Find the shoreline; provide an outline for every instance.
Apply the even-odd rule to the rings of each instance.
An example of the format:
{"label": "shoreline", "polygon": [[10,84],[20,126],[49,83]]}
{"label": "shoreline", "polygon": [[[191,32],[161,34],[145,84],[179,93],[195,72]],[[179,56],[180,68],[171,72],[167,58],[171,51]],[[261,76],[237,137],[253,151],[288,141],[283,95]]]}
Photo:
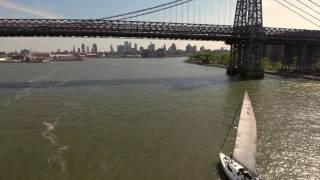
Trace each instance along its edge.
{"label": "shoreline", "polygon": [[[264,73],[266,74],[280,76],[294,78],[299,78],[303,79],[316,81],[320,81],[320,76],[316,76],[308,75],[293,73],[285,72],[281,72],[271,71],[265,70]],[[226,65],[220,64],[205,64],[197,63],[193,62],[188,59],[184,61],[185,63],[194,64],[202,66],[215,67],[222,68],[226,69],[227,67]]]}

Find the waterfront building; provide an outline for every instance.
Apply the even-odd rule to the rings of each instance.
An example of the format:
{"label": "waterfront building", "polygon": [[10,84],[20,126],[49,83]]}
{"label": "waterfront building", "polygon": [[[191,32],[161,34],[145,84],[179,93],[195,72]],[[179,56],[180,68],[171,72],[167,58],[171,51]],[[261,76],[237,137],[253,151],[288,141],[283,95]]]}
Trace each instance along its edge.
{"label": "waterfront building", "polygon": [[30,50],[24,49],[20,51],[20,55],[23,56],[28,56],[30,54]]}
{"label": "waterfront building", "polygon": [[82,44],[81,47],[82,53],[85,53],[85,44]]}
{"label": "waterfront building", "polygon": [[135,54],[138,50],[138,46],[135,42],[134,49]]}
{"label": "waterfront building", "polygon": [[30,60],[33,62],[42,62],[42,61],[47,59],[51,56],[50,55],[49,53],[37,52],[33,52],[31,53],[30,54]]}
{"label": "waterfront building", "polygon": [[129,53],[129,52],[131,49],[131,41],[130,43],[127,41],[125,41],[123,48],[123,53],[125,54]]}
{"label": "waterfront building", "polygon": [[150,51],[155,51],[156,47],[154,46],[156,45],[150,42],[150,46],[149,44],[148,49]]}
{"label": "waterfront building", "polygon": [[168,52],[168,54],[171,55],[175,55],[177,51],[177,48],[175,43],[174,43],[169,47]]}
{"label": "waterfront building", "polygon": [[0,52],[0,57],[5,57],[6,55],[6,53],[4,52]]}
{"label": "waterfront building", "polygon": [[114,53],[115,52],[113,47],[114,46],[110,45],[110,53]]}
{"label": "waterfront building", "polygon": [[197,52],[197,47],[195,46],[191,46],[189,43],[186,47],[186,51],[187,55],[191,55]]}
{"label": "waterfront building", "polygon": [[89,48],[90,50],[89,46],[86,46],[86,53],[90,53]]}
{"label": "waterfront building", "polygon": [[160,48],[156,50],[156,56],[159,57],[165,57],[166,55],[166,49],[164,48]]}
{"label": "waterfront building", "polygon": [[117,48],[117,53],[121,55],[124,54],[124,46],[120,45],[118,45]]}
{"label": "waterfront building", "polygon": [[30,61],[30,50],[24,49],[20,51],[21,60],[24,61]]}
{"label": "waterfront building", "polygon": [[204,46],[201,46],[200,48],[200,52],[205,52],[206,50]]}

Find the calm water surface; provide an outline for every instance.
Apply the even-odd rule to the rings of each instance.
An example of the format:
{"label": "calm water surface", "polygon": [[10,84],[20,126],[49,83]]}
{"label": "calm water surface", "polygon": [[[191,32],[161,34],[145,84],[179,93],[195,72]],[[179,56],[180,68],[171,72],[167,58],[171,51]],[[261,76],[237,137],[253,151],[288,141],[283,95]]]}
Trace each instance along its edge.
{"label": "calm water surface", "polygon": [[[249,91],[255,110],[258,123],[258,152],[257,165],[258,173],[266,179],[320,179],[320,82],[271,76],[259,81],[243,81],[227,78],[223,69],[186,64],[180,59],[102,59],[85,62],[65,62],[41,64],[0,64],[0,179],[11,180],[169,180],[211,180],[219,178],[218,154],[221,144],[234,117],[239,114],[239,109],[245,89]],[[231,152],[233,148],[232,134],[224,148],[224,152]]]}

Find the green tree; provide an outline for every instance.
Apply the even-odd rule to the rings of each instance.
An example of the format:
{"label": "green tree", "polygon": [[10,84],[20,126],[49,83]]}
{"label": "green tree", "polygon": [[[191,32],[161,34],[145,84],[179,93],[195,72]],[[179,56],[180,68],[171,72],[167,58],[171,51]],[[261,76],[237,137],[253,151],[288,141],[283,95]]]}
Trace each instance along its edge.
{"label": "green tree", "polygon": [[199,52],[191,56],[190,59],[191,61],[196,63],[201,62],[207,62],[211,64],[216,64],[227,65],[229,63],[230,59],[229,52],[223,52],[215,51],[213,52]]}

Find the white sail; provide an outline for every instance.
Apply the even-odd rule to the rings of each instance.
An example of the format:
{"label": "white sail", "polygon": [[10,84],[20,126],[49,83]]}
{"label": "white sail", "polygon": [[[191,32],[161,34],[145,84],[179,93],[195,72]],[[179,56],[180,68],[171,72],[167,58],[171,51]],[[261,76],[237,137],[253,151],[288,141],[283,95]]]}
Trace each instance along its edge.
{"label": "white sail", "polygon": [[247,168],[252,171],[255,172],[256,160],[256,146],[257,138],[256,121],[254,113],[250,99],[246,91],[244,98],[240,116],[239,124],[237,134],[234,151],[233,154],[233,158],[239,162]]}

